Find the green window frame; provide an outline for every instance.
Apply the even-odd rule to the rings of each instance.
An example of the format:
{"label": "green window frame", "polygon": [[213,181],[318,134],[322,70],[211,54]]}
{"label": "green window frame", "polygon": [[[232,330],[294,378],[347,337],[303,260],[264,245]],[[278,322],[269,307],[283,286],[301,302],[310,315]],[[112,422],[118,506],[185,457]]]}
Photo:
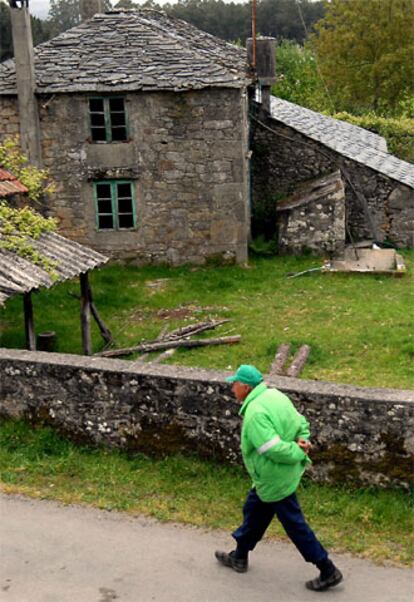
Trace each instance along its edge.
{"label": "green window frame", "polygon": [[93,142],[102,142],[106,143],[117,142],[123,142],[128,140],[128,131],[127,116],[125,98],[121,96],[111,96],[107,97],[97,96],[89,97],[89,119],[91,138]]}
{"label": "green window frame", "polygon": [[95,203],[96,225],[98,231],[116,230],[117,231],[132,230],[136,228],[136,218],[135,187],[134,182],[127,180],[102,180],[94,182],[94,197]]}

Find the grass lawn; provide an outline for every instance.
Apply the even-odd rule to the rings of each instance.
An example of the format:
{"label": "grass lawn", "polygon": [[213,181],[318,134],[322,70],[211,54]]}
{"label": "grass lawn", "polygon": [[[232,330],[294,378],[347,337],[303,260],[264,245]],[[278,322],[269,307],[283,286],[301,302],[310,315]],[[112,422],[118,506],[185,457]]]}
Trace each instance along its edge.
{"label": "grass lawn", "polygon": [[[142,455],[128,456],[119,452],[81,448],[60,437],[50,429],[40,428],[33,429],[25,423],[8,421],[0,424],[0,489],[7,493],[21,493],[32,497],[93,506],[155,517],[160,520],[180,522],[199,526],[232,530],[240,523],[242,503],[250,485],[243,468],[219,465],[192,457],[176,456],[152,458]],[[400,490],[385,491],[376,489],[356,490],[318,485],[305,479],[299,490],[299,496],[306,516],[323,543],[331,549],[350,552],[376,561],[410,565],[414,561],[413,538],[414,509],[412,496]],[[278,522],[274,520],[268,533],[269,537],[286,538]]]}
{"label": "grass lawn", "polygon": [[[168,361],[184,365],[231,370],[241,363],[255,363],[264,373],[269,369],[278,344],[292,343],[292,354],[304,342],[312,346],[311,354],[302,376],[304,378],[379,387],[413,388],[414,381],[414,251],[405,251],[404,255],[408,271],[406,277],[396,278],[377,275],[337,275],[316,273],[292,279],[286,275],[320,265],[315,258],[276,257],[251,259],[249,267],[207,267],[203,268],[133,267],[109,266],[90,274],[97,307],[114,334],[117,347],[130,346],[157,336],[167,324],[171,329],[210,317],[232,319],[229,323],[204,336],[242,334],[241,344],[179,351]],[[37,332],[56,330],[59,352],[80,353],[79,302],[68,293],[78,293],[78,282],[74,281],[58,285],[49,290],[42,290],[34,296],[35,323]],[[0,346],[24,348],[22,299],[18,297],[8,301],[6,307],[0,310]],[[94,326],[93,341],[95,352],[103,348],[100,336]]]}

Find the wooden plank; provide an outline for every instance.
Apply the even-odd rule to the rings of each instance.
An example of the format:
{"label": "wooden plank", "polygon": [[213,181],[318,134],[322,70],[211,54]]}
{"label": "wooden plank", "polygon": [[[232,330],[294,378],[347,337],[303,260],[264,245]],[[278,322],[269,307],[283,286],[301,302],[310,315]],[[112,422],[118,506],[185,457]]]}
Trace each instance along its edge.
{"label": "wooden plank", "polygon": [[280,375],[284,374],[284,366],[288,358],[290,352],[290,348],[291,348],[290,344],[281,344],[278,348],[273,362],[270,369],[269,374]]}
{"label": "wooden plank", "polygon": [[25,324],[26,346],[27,350],[36,350],[36,340],[34,328],[33,309],[32,301],[31,292],[23,294],[24,316]]}
{"label": "wooden plank", "polygon": [[91,355],[92,349],[90,327],[90,315],[91,313],[88,274],[87,272],[83,274],[80,274],[80,286],[81,294],[80,307],[81,329],[82,343],[83,353],[86,355]]}

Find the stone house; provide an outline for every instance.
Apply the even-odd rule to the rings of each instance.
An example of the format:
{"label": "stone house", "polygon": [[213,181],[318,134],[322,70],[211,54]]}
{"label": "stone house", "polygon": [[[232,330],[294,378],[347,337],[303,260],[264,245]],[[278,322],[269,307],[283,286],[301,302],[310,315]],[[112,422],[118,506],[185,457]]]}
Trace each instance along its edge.
{"label": "stone house", "polygon": [[[35,141],[29,158],[48,168],[57,185],[57,194],[48,201],[47,211],[59,219],[62,234],[114,258],[139,263],[202,264],[210,260],[245,263],[250,230],[250,207],[264,198],[287,197],[277,211],[279,231],[283,231],[283,252],[300,252],[305,249],[340,252],[348,242],[367,240],[387,242],[399,247],[414,246],[414,166],[389,154],[383,137],[269,95],[274,75],[274,47],[268,38],[258,38],[258,56],[263,52],[263,63],[271,66],[263,73],[257,68],[257,79],[261,92],[261,105],[251,100],[254,88],[245,51],[201,31],[187,23],[151,9],[115,10],[96,15],[34,50],[33,73],[26,73],[25,83],[32,77],[32,94],[27,94],[27,84],[20,90],[14,60],[0,64],[0,138],[20,133],[24,147],[25,129],[22,124],[25,119],[28,141]],[[31,64],[30,48],[19,60],[19,45],[15,49],[17,65]],[[11,9],[13,18],[28,17],[27,8]],[[311,191],[306,200],[298,198],[297,185]],[[82,0],[90,15],[97,0]],[[23,25],[14,37],[23,40],[27,31]],[[317,191],[328,193],[321,199]]]}
{"label": "stone house", "polygon": [[[248,84],[245,51],[201,31],[182,21],[150,9],[133,11],[115,10],[94,17],[34,49],[34,103],[39,116],[40,163],[48,169],[57,184],[57,193],[49,201],[48,212],[60,220],[60,233],[116,259],[133,260],[138,263],[202,264],[209,260],[246,262],[249,233],[247,91]],[[0,137],[19,134],[21,121],[17,91],[15,60],[0,64]],[[19,18],[28,9],[10,9]]]}
{"label": "stone house", "polygon": [[[334,241],[333,246],[339,248],[347,242],[366,240],[381,242],[388,242],[397,247],[414,247],[414,166],[388,153],[386,141],[381,137],[364,129],[310,110],[276,97],[271,97],[269,112],[264,112],[256,104],[256,114],[252,119],[253,156],[252,161],[252,174],[254,203],[264,198],[287,197],[286,201],[279,200],[280,209],[289,208],[290,198],[293,194],[293,205],[298,208],[298,185],[306,190],[315,188],[314,180],[339,171],[345,190],[344,201],[345,217],[342,239]],[[288,216],[286,211],[277,212],[285,230],[287,220],[303,219],[308,211],[312,216],[312,229],[323,230],[328,217],[320,203],[321,199],[313,192],[309,197],[316,207]],[[310,236],[306,236],[305,229],[296,224],[290,224],[291,231],[302,234],[290,245],[291,251],[298,252],[306,247],[316,250],[312,245],[312,232],[308,229]],[[336,227],[335,236],[339,233]]]}

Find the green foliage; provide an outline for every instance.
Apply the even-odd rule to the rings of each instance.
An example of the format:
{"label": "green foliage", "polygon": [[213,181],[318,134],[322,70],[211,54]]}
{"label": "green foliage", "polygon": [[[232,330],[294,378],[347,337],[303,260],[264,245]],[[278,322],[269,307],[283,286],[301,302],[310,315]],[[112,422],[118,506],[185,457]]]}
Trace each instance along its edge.
{"label": "green foliage", "polygon": [[315,25],[316,33],[310,36],[309,42],[316,53],[321,70],[334,102],[336,110],[349,111],[357,114],[372,111],[382,114],[396,113],[401,110],[401,104],[412,98],[414,90],[413,65],[414,59],[414,2],[407,0],[332,0],[325,4],[326,12],[325,17]]}
{"label": "green foliage", "polygon": [[45,218],[28,207],[18,209],[11,207],[4,202],[0,202],[0,248],[16,253],[20,256],[26,258],[47,271],[50,275],[54,276],[54,269],[57,265],[39,253],[32,245],[31,239],[36,240],[43,233],[56,230],[56,221],[51,218]]}
{"label": "green foliage", "polygon": [[[143,454],[128,455],[124,453],[102,449],[96,450],[78,446],[61,437],[51,428],[33,428],[24,422],[7,421],[0,424],[0,475],[1,489],[7,493],[19,493],[43,499],[51,499],[74,504],[85,504],[109,510],[115,510],[210,528],[233,529],[239,523],[241,505],[250,485],[244,470],[238,466],[230,466],[200,459],[196,456],[168,455],[149,457]],[[351,489],[316,484],[305,479],[298,493],[305,515],[323,543],[339,550],[355,553],[379,562],[390,561],[406,565],[413,561],[412,535],[413,508],[409,495],[401,490]],[[287,539],[278,521],[274,521],[267,533],[268,538]]]}
{"label": "green foliage", "polygon": [[[79,24],[80,22],[80,4],[79,0],[50,0],[50,5],[48,23],[51,31],[52,37],[57,35]],[[104,9],[106,10],[111,8],[111,4],[109,0],[104,0]]]}
{"label": "green foliage", "polygon": [[49,176],[48,171],[32,166],[27,163],[27,158],[21,152],[19,144],[18,137],[13,138],[6,138],[4,142],[0,145],[0,165],[11,171],[13,175],[17,177],[29,190],[28,195],[31,200],[37,202],[44,193],[54,193],[54,183],[48,182]]}
{"label": "green foliage", "polygon": [[[244,41],[251,36],[251,1],[245,1],[241,3],[229,2],[222,0],[182,0],[179,2],[166,4],[161,7],[169,14],[182,19],[209,33],[229,41],[240,40]],[[257,5],[257,31],[261,35],[292,39],[301,42],[305,39],[306,33],[298,11],[298,0],[261,0]],[[306,27],[310,29],[315,22],[323,16],[324,12],[323,5],[321,1],[300,0],[299,4]],[[159,8],[154,2],[155,7]]]}
{"label": "green foliage", "polygon": [[[11,25],[10,9],[8,5],[0,0],[0,62],[13,57],[14,53],[13,49]],[[31,23],[33,40],[33,44],[36,45],[49,39],[52,35],[50,30],[49,23],[31,15]]]}
{"label": "green foliage", "polygon": [[276,60],[277,82],[272,88],[272,93],[276,96],[316,111],[321,111],[330,110],[330,102],[326,91],[323,86],[318,70],[315,55],[308,46],[304,47],[293,41],[287,40],[283,40],[277,45],[276,52]]}
{"label": "green foliage", "polygon": [[380,135],[386,139],[389,151],[391,153],[406,161],[414,163],[414,118],[403,117],[397,118],[387,118],[371,113],[360,116],[356,116],[343,112],[332,115],[333,117],[343,120],[376,133]]}
{"label": "green foliage", "polygon": [[[36,240],[42,233],[55,230],[57,226],[57,221],[51,218],[46,218],[35,212],[29,207],[15,208],[2,201],[0,205],[0,248],[8,250],[28,259],[46,270],[50,275],[54,276],[55,264],[42,255],[33,247],[31,239]],[[37,202],[45,192],[50,192],[54,190],[53,184],[48,182],[48,172],[27,164],[27,160],[20,150],[17,138],[10,138],[0,145],[0,165],[9,170],[29,189],[29,199]]]}

